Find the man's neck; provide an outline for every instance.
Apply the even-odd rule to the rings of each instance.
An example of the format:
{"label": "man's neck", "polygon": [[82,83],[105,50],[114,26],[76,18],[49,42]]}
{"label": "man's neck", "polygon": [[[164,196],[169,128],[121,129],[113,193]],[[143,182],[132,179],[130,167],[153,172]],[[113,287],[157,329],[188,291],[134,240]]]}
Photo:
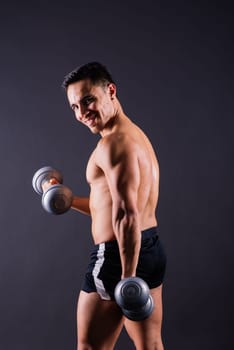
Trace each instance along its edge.
{"label": "man's neck", "polygon": [[123,111],[121,106],[119,102],[116,107],[116,110],[114,115],[109,121],[106,125],[104,129],[100,132],[101,137],[103,137],[113,133],[117,130],[126,118],[127,118]]}

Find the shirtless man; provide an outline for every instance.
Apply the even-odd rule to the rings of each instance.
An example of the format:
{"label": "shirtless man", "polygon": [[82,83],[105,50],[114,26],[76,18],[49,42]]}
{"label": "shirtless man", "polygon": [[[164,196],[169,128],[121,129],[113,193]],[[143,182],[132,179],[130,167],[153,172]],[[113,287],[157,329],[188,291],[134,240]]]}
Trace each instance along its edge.
{"label": "shirtless man", "polygon": [[[77,120],[89,128],[93,134],[99,133],[101,137],[87,164],[87,180],[90,186],[90,198],[74,197],[72,204],[72,208],[81,212],[91,215],[92,225],[92,235],[95,244],[83,286],[79,296],[77,314],[78,336],[78,350],[109,350],[113,349],[123,326],[133,341],[137,350],[163,350],[161,335],[162,313],[162,285],[166,263],[166,257],[157,233],[157,221],[155,214],[158,199],[159,179],[159,166],[153,149],[149,140],[140,128],[133,123],[125,114],[117,97],[115,84],[110,74],[102,64],[96,62],[92,62],[74,70],[66,76],[63,85],[66,91],[70,107],[73,111]],[[114,300],[114,289],[119,280],[132,276],[138,276],[145,280],[149,286],[155,306],[153,313],[145,320],[138,322],[132,321],[123,316],[121,310]]]}

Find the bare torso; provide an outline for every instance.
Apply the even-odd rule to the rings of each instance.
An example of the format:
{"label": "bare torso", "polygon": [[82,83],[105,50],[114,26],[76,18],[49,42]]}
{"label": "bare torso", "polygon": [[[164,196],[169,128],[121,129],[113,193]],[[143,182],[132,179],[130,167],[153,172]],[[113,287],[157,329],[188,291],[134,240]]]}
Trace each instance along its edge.
{"label": "bare torso", "polygon": [[[157,159],[151,144],[145,133],[127,118],[121,126],[114,134],[115,140],[119,138],[119,142],[116,147],[133,147],[138,159],[140,180],[137,197],[137,205],[140,221],[140,229],[143,230],[153,226],[157,226],[157,220],[155,214],[158,199],[159,185],[159,168]],[[112,199],[106,177],[100,165],[102,154],[100,150],[100,141],[88,161],[86,174],[87,180],[90,186],[90,197],[89,202],[92,221],[92,233],[95,244],[116,239],[113,228],[112,219]]]}

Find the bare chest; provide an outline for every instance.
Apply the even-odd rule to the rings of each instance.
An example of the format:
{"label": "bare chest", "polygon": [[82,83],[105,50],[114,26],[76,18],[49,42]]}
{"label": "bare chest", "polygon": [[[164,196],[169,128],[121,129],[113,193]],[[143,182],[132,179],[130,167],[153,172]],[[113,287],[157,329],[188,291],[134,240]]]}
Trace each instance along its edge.
{"label": "bare chest", "polygon": [[97,164],[96,159],[96,150],[94,150],[89,159],[86,169],[86,176],[87,182],[91,185],[95,183],[98,180],[102,178],[103,178],[103,172]]}

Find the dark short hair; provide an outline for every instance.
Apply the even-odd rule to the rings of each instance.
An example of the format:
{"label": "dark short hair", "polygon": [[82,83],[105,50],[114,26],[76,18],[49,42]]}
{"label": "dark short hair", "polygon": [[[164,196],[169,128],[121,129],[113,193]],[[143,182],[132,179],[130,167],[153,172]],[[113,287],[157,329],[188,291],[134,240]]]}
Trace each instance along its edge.
{"label": "dark short hair", "polygon": [[103,86],[109,83],[114,83],[114,82],[111,75],[107,69],[104,65],[98,62],[91,62],[76,68],[65,76],[64,80],[62,84],[62,87],[66,90],[70,84],[83,80],[88,79],[95,85],[103,85]]}

